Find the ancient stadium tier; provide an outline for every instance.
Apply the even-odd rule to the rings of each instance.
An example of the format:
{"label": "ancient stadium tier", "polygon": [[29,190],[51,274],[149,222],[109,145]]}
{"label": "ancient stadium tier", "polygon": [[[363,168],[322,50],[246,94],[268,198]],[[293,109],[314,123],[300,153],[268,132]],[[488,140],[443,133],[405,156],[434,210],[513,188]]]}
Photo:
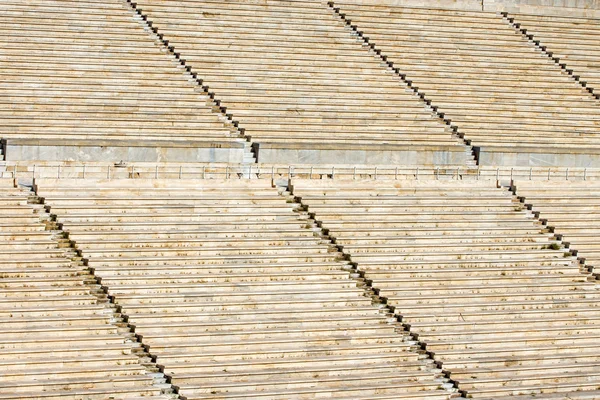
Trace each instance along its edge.
{"label": "ancient stadium tier", "polygon": [[139,400],[143,399],[200,400],[447,400],[465,398],[488,400],[600,400],[600,284],[599,280],[600,128],[600,8],[595,0],[428,0],[5,0],[0,3],[0,325],[0,400]]}

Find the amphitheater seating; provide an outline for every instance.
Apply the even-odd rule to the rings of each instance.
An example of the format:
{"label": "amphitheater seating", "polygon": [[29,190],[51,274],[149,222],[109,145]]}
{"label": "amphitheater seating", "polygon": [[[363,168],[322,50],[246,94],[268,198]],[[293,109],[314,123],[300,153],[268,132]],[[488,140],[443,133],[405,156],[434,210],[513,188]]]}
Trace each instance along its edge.
{"label": "amphitheater seating", "polygon": [[293,193],[358,267],[364,276],[418,337],[467,396],[480,399],[545,398],[565,398],[580,391],[588,391],[582,398],[598,398],[599,365],[600,297],[589,273],[580,271],[577,261],[529,213],[509,190],[495,187],[491,182],[392,181],[330,180],[323,181],[294,179]]}
{"label": "amphitheater seating", "polygon": [[530,35],[534,36],[533,40],[540,42],[540,46],[545,46],[547,52],[560,59],[560,63],[565,63],[567,68],[573,70],[575,75],[590,88],[594,89],[595,94],[600,95],[600,48],[598,44],[600,40],[600,19],[590,19],[569,17],[541,16],[520,14],[512,15],[508,16]]}
{"label": "amphitheater seating", "polygon": [[600,119],[600,109],[596,100],[548,58],[538,51],[497,15],[487,12],[472,12],[386,6],[358,5],[355,0],[338,0],[335,5],[394,65],[438,109],[479,152],[480,165],[543,166],[554,165],[590,167],[600,166],[600,142],[596,136]]}
{"label": "amphitheater seating", "polygon": [[253,2],[244,0],[226,1],[179,1],[137,0],[137,7],[169,42],[239,124],[259,147],[258,157],[261,162],[289,163],[464,164],[472,160],[471,150],[460,140],[452,137],[452,133],[401,80],[383,66],[373,51],[361,45],[321,1],[269,1]]}
{"label": "amphitheater seating", "polygon": [[133,341],[131,334],[111,323],[111,310],[99,301],[103,296],[99,286],[86,267],[71,259],[75,256],[64,239],[58,238],[39,219],[44,213],[42,206],[27,204],[31,191],[14,188],[12,179],[0,179],[0,190],[0,307],[0,399],[79,399],[100,400],[112,398],[127,399],[169,399],[168,395],[161,395],[161,388],[170,387],[158,378],[163,375],[150,373],[140,363],[141,345]]}
{"label": "amphitheater seating", "polygon": [[117,0],[98,1],[52,0],[8,0],[0,2],[0,44],[3,56],[0,62],[0,89],[3,94],[0,110],[0,138],[7,141],[7,160],[156,161],[199,161],[242,162],[247,143],[222,115],[213,111],[207,102],[208,97],[174,56],[166,54],[153,39],[145,23],[124,2]]}
{"label": "amphitheater seating", "polygon": [[89,263],[132,326],[186,399],[310,399],[323,397],[339,399],[394,399],[402,392],[405,399],[446,399],[453,394],[444,388],[445,380],[397,322],[372,303],[358,279],[349,278],[348,265],[290,200],[273,188],[268,180],[107,180],[39,180],[36,190]]}
{"label": "amphitheater seating", "polygon": [[[531,206],[533,211],[538,212],[541,219],[548,220],[547,224],[554,228],[556,234],[561,235],[564,241],[570,243],[570,248],[577,251],[578,257],[584,259],[587,265],[591,267],[600,267],[600,247],[597,239],[600,232],[600,225],[597,217],[600,200],[600,184],[596,181],[545,182],[535,181],[516,181],[517,195],[524,198],[525,203]],[[594,273],[600,273],[599,269],[595,268]]]}

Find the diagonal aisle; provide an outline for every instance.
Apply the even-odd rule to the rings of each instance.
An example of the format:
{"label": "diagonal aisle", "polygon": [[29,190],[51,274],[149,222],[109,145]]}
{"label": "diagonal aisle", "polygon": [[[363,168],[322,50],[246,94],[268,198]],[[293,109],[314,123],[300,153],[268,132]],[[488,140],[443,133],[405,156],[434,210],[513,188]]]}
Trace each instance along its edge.
{"label": "diagonal aisle", "polygon": [[437,361],[466,395],[482,399],[494,399],[590,391],[585,396],[598,396],[599,363],[598,342],[600,331],[600,293],[594,289],[593,277],[587,271],[581,271],[578,261],[536,221],[508,189],[496,188],[494,182],[334,180],[309,180],[293,179],[293,194],[351,260],[377,293],[384,298]]}
{"label": "diagonal aisle", "polygon": [[596,136],[600,123],[600,103],[577,82],[499,16],[492,12],[447,10],[380,5],[357,4],[357,0],[338,0],[332,6],[364,36],[418,91],[450,121],[471,145],[479,149],[479,165],[536,166],[600,166],[600,142]]}
{"label": "diagonal aisle", "polygon": [[135,7],[169,43],[227,111],[254,142],[259,144],[259,158],[261,162],[367,163],[442,164],[464,164],[472,160],[471,150],[463,141],[452,136],[452,132],[413,91],[381,63],[373,51],[361,45],[320,1],[217,1],[211,0],[175,1],[144,0],[135,2]]}
{"label": "diagonal aisle", "polygon": [[519,29],[524,30],[527,35],[533,35],[532,40],[542,46],[546,52],[561,63],[565,64],[566,69],[572,70],[574,75],[589,88],[600,98],[600,48],[598,44],[600,40],[600,18],[594,18],[566,17],[517,14],[510,13],[508,17],[510,21],[518,25]]}
{"label": "diagonal aisle", "polygon": [[172,55],[166,54],[159,43],[155,43],[145,25],[123,2],[116,0],[99,1],[49,0],[39,1],[8,0],[0,2],[0,88],[4,96],[0,100],[0,137],[8,141],[7,158],[13,160],[47,160],[120,161],[199,161],[242,162],[245,139],[241,138],[238,131],[219,114],[212,111],[209,97],[201,91],[194,79]]}
{"label": "diagonal aisle", "polygon": [[34,195],[28,190],[14,188],[12,180],[4,179],[0,181],[0,240],[0,369],[0,399],[81,399],[100,400],[109,398],[130,399],[172,399],[171,394],[160,394],[170,388],[160,373],[150,372],[141,362],[150,365],[151,361],[138,355],[144,351],[130,334],[115,324],[113,311],[103,303],[106,299],[94,277],[87,268],[76,261],[76,256],[63,240],[57,239],[40,219],[44,211],[41,205],[28,204],[28,198]]}
{"label": "diagonal aisle", "polygon": [[570,181],[556,182],[516,180],[514,184],[515,193],[535,212],[539,214],[539,218],[547,221],[547,225],[554,229],[554,233],[561,236],[563,241],[568,243],[571,249],[577,251],[577,257],[585,261],[586,265],[592,268],[594,273],[598,275],[600,263],[600,246],[597,239],[600,232],[600,225],[598,221],[598,210],[600,202],[600,186],[599,182],[589,180],[577,182]]}
{"label": "diagonal aisle", "polygon": [[249,399],[306,399],[320,397],[343,399],[392,399],[402,392],[405,399],[447,399],[455,395],[446,380],[408,334],[384,309],[374,304],[359,278],[350,276],[348,264],[304,214],[297,211],[297,204],[278,193],[268,180],[67,180],[38,180],[36,191],[95,273],[150,352],[184,397],[190,399],[244,398]]}

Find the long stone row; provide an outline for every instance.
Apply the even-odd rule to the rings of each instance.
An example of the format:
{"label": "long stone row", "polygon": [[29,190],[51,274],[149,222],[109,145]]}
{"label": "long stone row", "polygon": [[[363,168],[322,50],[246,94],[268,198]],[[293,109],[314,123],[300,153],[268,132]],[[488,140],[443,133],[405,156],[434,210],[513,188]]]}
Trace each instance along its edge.
{"label": "long stone row", "polygon": [[0,137],[8,141],[7,160],[165,161],[243,162],[245,143],[234,126],[211,109],[210,99],[175,57],[162,51],[159,40],[154,41],[148,27],[124,2],[117,0],[4,0],[0,4],[0,89],[3,94],[0,104]]}
{"label": "long stone row", "polygon": [[596,95],[600,95],[600,46],[600,19],[519,14],[510,14],[509,17],[522,29],[529,35],[533,35],[533,40],[544,46],[547,52],[565,64],[567,69],[573,70],[574,74],[589,87],[593,89]]}
{"label": "long stone row", "polygon": [[543,53],[539,51],[498,15],[488,12],[442,10],[382,5],[366,5],[356,0],[337,0],[334,5],[406,77],[458,130],[478,151],[480,165],[539,166],[555,165],[592,167],[600,165],[600,142],[596,137],[600,121],[600,108],[597,101],[580,85]]}
{"label": "long stone row", "polygon": [[600,331],[600,294],[587,270],[581,270],[579,263],[531,214],[508,189],[495,187],[491,182],[392,181],[336,180],[324,181],[293,179],[293,193],[358,267],[364,276],[426,346],[463,393],[470,397],[482,399],[527,398],[599,398],[600,361],[598,335]]}
{"label": "long stone row", "polygon": [[517,195],[523,198],[525,203],[535,212],[539,214],[539,218],[547,221],[547,225],[552,227],[557,235],[562,236],[563,240],[569,244],[571,249],[577,251],[577,256],[585,262],[596,274],[600,272],[600,244],[598,240],[600,232],[600,225],[598,221],[598,210],[600,202],[600,185],[595,181],[565,182],[547,182],[519,180],[514,182]]}
{"label": "long stone row", "polygon": [[101,181],[89,180],[37,180],[37,192],[97,276],[146,347],[186,399],[311,399],[323,397],[339,399],[397,399],[400,393],[404,399],[447,399],[455,395],[439,370],[398,322],[381,306],[372,304],[371,294],[358,276],[350,277],[350,266],[285,192],[281,194],[266,180],[121,180]]}
{"label": "long stone row", "polygon": [[298,1],[198,0],[178,1],[142,0],[135,2],[137,7],[169,42],[226,109],[259,147],[258,157],[261,162],[361,163],[384,164],[390,163],[419,164],[465,164],[472,159],[471,150],[459,139],[452,137],[452,131],[396,76],[386,67],[372,50],[364,47],[320,0]]}
{"label": "long stone row", "polygon": [[12,180],[2,179],[0,185],[0,322],[0,400],[15,399],[73,399],[100,400],[114,398],[133,400],[146,399],[169,399],[170,395],[162,395],[161,390],[171,387],[161,379],[162,374],[147,372],[138,355],[143,350],[130,333],[114,324],[112,310],[102,303],[108,301],[90,271],[74,259],[75,255],[64,239],[57,238],[40,219],[44,213],[43,206],[28,204],[28,198],[33,194],[28,190],[14,188]]}

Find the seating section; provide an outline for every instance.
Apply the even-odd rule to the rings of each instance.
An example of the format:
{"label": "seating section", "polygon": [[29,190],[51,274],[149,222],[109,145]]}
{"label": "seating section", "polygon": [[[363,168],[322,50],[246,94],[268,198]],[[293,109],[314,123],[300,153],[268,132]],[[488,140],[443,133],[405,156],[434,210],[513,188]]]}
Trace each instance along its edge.
{"label": "seating section", "polygon": [[445,116],[472,145],[479,149],[480,165],[541,166],[554,165],[600,167],[600,140],[596,137],[600,116],[600,109],[596,100],[547,57],[535,49],[505,21],[494,13],[442,10],[356,4],[357,0],[338,0],[335,5],[394,65]]}
{"label": "seating section", "polygon": [[600,19],[592,19],[569,17],[545,16],[520,14],[512,15],[508,16],[530,35],[534,36],[533,40],[539,41],[541,46],[545,46],[547,51],[556,57],[570,69],[574,71],[574,75],[579,76],[581,81],[594,90],[595,95],[600,95],[600,48],[598,44],[600,40]]}
{"label": "seating section", "polygon": [[0,89],[3,94],[0,110],[0,138],[8,141],[7,160],[154,161],[205,161],[242,162],[245,142],[234,127],[219,113],[214,113],[208,103],[209,98],[173,56],[167,55],[153,39],[145,23],[124,2],[117,0],[8,0],[0,2],[0,42],[3,56],[0,62]]}
{"label": "seating section", "polygon": [[402,7],[403,1],[317,0],[5,0],[0,1],[0,155],[0,288],[0,400],[174,400],[315,400],[451,400],[600,399],[600,221],[600,102],[600,27],[594,19]]}
{"label": "seating section", "polygon": [[441,374],[394,318],[378,306],[374,305],[357,277],[350,278],[348,264],[289,198],[278,193],[268,180],[139,180],[38,180],[38,193],[93,269],[130,323],[183,396],[188,399],[309,399],[318,398],[353,399],[395,399],[401,392],[404,399],[447,399],[453,395]]}
{"label": "seating section", "polygon": [[169,399],[170,395],[162,395],[161,390],[171,387],[159,379],[163,374],[147,373],[137,354],[143,352],[140,344],[133,341],[131,334],[111,323],[111,310],[99,301],[99,297],[107,300],[88,268],[73,259],[76,255],[68,246],[65,239],[57,238],[40,219],[44,213],[43,206],[28,204],[29,191],[15,188],[11,179],[1,179],[0,187],[0,304],[0,399],[79,399],[100,400],[112,398],[127,399]]}
{"label": "seating section", "polygon": [[472,160],[471,150],[460,140],[452,137],[452,133],[401,80],[386,69],[373,51],[361,45],[321,1],[271,0],[257,2],[242,0],[229,1],[215,0],[166,2],[159,0],[136,1],[137,7],[169,42],[233,117],[259,147],[259,161],[280,163],[301,162],[323,163],[422,164],[464,164]]}
{"label": "seating section", "polygon": [[570,248],[577,251],[577,256],[583,259],[589,267],[593,267],[596,274],[600,273],[600,245],[598,241],[600,226],[597,216],[600,200],[600,184],[596,181],[580,181],[556,182],[528,181],[514,182],[517,191],[517,195],[524,198],[525,203],[531,207],[534,212],[539,213],[539,218],[546,220],[548,225],[554,228],[555,234],[563,236],[563,241],[570,243]]}
{"label": "seating section", "polygon": [[544,398],[598,398],[599,364],[600,292],[595,290],[590,273],[580,271],[578,263],[526,209],[508,189],[495,187],[492,182],[393,181],[293,180],[293,192],[328,233],[358,267],[364,276],[419,338],[467,397],[483,399]]}

